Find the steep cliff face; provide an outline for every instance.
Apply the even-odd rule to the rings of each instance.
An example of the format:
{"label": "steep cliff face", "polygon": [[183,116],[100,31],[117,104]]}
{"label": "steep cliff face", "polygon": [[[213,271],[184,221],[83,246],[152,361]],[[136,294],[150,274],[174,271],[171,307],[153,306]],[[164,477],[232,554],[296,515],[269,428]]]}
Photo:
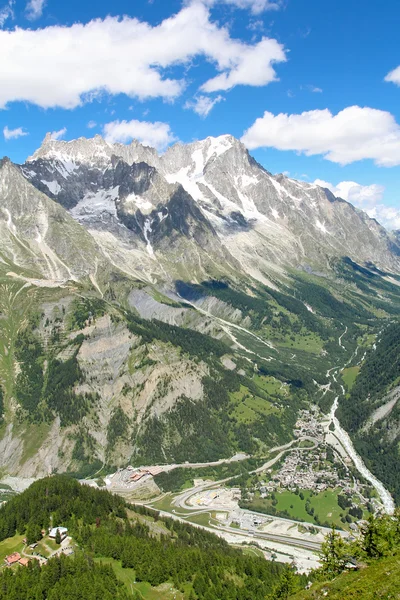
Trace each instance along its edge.
{"label": "steep cliff face", "polygon": [[47,196],[40,192],[23,177],[19,169],[6,159],[0,163],[0,253],[21,270],[31,272],[32,276],[40,276],[53,281],[78,280],[87,277],[96,270],[96,266],[103,261],[97,245],[91,236],[61,207]]}
{"label": "steep cliff face", "polygon": [[[316,185],[290,179],[282,175],[273,176],[260,166],[249,154],[241,142],[228,135],[188,144],[176,144],[159,157],[156,152],[135,142],[128,146],[109,144],[97,136],[92,140],[81,139],[73,142],[58,142],[47,139],[42,146],[21,169],[34,185],[61,203],[88,228],[110,229],[110,221],[127,226],[135,235],[129,242],[133,247],[138,237],[143,242],[152,257],[158,251],[160,261],[169,260],[168,247],[173,248],[178,236],[184,236],[186,252],[192,240],[202,250],[206,247],[221,271],[226,271],[226,261],[233,267],[264,281],[278,269],[308,265],[328,270],[332,257],[347,256],[359,263],[373,262],[380,268],[397,272],[400,268],[400,247],[396,235],[388,234],[377,222],[327,190]],[[115,244],[127,240],[120,228],[115,230]],[[211,267],[202,255],[199,263],[207,270]],[[196,271],[197,265],[192,249],[189,257]],[[170,241],[166,244],[160,243],[165,237]],[[157,271],[156,263],[148,267]],[[171,241],[172,232],[178,233]]]}

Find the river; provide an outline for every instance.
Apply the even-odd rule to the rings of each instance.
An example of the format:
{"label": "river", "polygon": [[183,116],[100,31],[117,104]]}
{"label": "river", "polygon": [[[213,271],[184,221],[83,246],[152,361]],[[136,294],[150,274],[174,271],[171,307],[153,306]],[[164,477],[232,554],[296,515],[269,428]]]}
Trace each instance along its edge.
{"label": "river", "polygon": [[358,470],[366,480],[370,482],[379,494],[382,503],[387,514],[393,514],[395,509],[395,504],[391,495],[381,482],[372,474],[356,451],[348,434],[341,426],[335,414],[338,406],[338,397],[336,397],[329,416],[335,427],[334,435],[336,436],[343,446]]}

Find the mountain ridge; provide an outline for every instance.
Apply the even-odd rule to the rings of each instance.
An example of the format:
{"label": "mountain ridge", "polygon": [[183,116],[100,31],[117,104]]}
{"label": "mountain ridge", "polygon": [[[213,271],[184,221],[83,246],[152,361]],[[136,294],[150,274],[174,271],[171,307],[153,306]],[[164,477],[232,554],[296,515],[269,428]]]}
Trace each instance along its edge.
{"label": "mountain ridge", "polygon": [[229,136],[173,146],[162,155],[135,142],[129,146],[112,145],[98,137],[61,143],[47,136],[44,145],[22,166],[4,160],[0,169],[0,320],[0,382],[4,412],[0,426],[1,467],[14,474],[35,475],[113,465],[216,460],[241,452],[258,455],[291,440],[298,410],[313,401],[326,411],[341,388],[330,372],[356,355],[357,345],[366,348],[383,323],[397,317],[400,250],[395,238],[363,213],[320,187],[269,173],[252,158],[241,142]]}
{"label": "mountain ridge", "polygon": [[[253,159],[241,142],[228,135],[187,144],[176,143],[160,155],[154,150],[135,142],[128,146],[108,143],[99,136],[67,142],[45,138],[44,144],[21,168],[26,177],[54,199],[63,203],[63,187],[69,202],[76,193],[75,207],[89,192],[95,194],[104,193],[110,204],[109,209],[130,201],[130,212],[141,220],[142,239],[148,244],[158,227],[157,219],[148,222],[145,229],[145,216],[159,208],[161,199],[172,195],[167,185],[181,185],[191,197],[227,251],[243,264],[242,270],[267,282],[270,274],[288,264],[294,268],[309,261],[329,269],[329,256],[347,256],[362,263],[376,261],[378,267],[398,272],[400,268],[400,247],[395,235],[389,233],[374,220],[342,199],[336,198],[330,191],[316,185],[290,179],[282,175],[273,176]],[[110,172],[123,163],[133,166],[142,163],[142,169],[136,166],[137,178],[147,179],[145,163],[153,170],[150,197],[136,186],[132,195],[116,175],[110,184]],[[255,247],[259,264],[259,268],[250,265],[248,257],[251,246]],[[361,236],[362,244],[356,239]]]}

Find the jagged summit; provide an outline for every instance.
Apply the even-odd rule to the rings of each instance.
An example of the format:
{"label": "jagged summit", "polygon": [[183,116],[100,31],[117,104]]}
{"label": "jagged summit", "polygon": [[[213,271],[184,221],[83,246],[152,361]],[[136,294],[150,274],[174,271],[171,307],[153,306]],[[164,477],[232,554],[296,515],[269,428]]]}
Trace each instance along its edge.
{"label": "jagged summit", "polygon": [[156,150],[147,146],[142,145],[137,140],[133,140],[131,144],[127,145],[119,143],[111,144],[98,134],[91,138],[82,137],[72,141],[55,140],[47,133],[40,148],[31,156],[27,159],[26,163],[30,163],[40,160],[56,160],[70,168],[75,168],[80,164],[87,164],[102,165],[108,163],[112,156],[117,156],[121,158],[129,164],[147,159],[151,163],[158,156]]}
{"label": "jagged summit", "polygon": [[[201,224],[203,248],[205,231],[217,233],[221,250],[218,260],[227,253],[241,263],[243,271],[262,281],[267,281],[272,270],[312,264],[318,269],[330,269],[331,258],[347,256],[359,263],[374,262],[383,269],[400,271],[400,250],[398,237],[389,233],[374,220],[347,202],[336,198],[330,191],[316,185],[289,178],[282,174],[273,175],[256,162],[241,141],[228,134],[187,143],[178,142],[161,154],[135,140],[129,145],[109,143],[100,136],[69,141],[54,140],[48,133],[42,145],[21,168],[23,174],[39,189],[69,210],[72,216],[90,230],[103,231],[101,241],[105,240],[105,232],[117,236],[112,242],[113,248],[121,243],[126,244],[126,227],[144,242],[152,258],[157,255],[157,248],[152,246],[158,241],[160,253],[164,241],[174,230],[187,237],[196,230],[195,219]],[[129,244],[135,244],[130,233]],[[186,221],[190,212],[191,226]],[[124,245],[118,256],[127,249]]]}
{"label": "jagged summit", "polygon": [[205,139],[188,144],[179,142],[168,148],[165,154],[158,153],[156,149],[141,143],[135,139],[129,144],[111,143],[104,139],[101,135],[97,134],[92,138],[81,137],[70,141],[52,139],[52,135],[49,131],[45,137],[40,148],[35,151],[33,155],[27,158],[27,164],[41,159],[50,159],[61,160],[70,159],[77,163],[102,162],[109,159],[114,155],[119,157],[129,164],[135,162],[146,161],[150,163],[159,165],[165,155],[176,155],[182,150],[194,151],[201,148],[208,160],[213,156],[219,156],[231,148],[237,146],[245,150],[243,144],[232,135],[227,134],[216,137],[209,136]]}

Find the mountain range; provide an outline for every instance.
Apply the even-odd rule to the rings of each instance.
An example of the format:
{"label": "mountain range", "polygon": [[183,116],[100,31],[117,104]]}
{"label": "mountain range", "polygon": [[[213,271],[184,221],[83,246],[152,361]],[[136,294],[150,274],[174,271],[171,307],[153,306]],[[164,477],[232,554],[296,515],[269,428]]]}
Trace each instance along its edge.
{"label": "mountain range", "polygon": [[163,155],[135,141],[131,145],[111,144],[100,137],[57,142],[48,135],[39,149],[21,166],[4,159],[0,162],[0,411],[3,415],[0,431],[0,466],[6,473],[37,477],[57,471],[94,472],[104,465],[215,460],[240,451],[259,455],[275,444],[290,441],[298,410],[308,402],[318,402],[324,411],[344,387],[328,373],[354,361],[372,348],[382,330],[399,316],[400,244],[398,233],[389,233],[374,219],[324,188],[269,172],[254,160],[240,141],[228,135],[170,147]]}

